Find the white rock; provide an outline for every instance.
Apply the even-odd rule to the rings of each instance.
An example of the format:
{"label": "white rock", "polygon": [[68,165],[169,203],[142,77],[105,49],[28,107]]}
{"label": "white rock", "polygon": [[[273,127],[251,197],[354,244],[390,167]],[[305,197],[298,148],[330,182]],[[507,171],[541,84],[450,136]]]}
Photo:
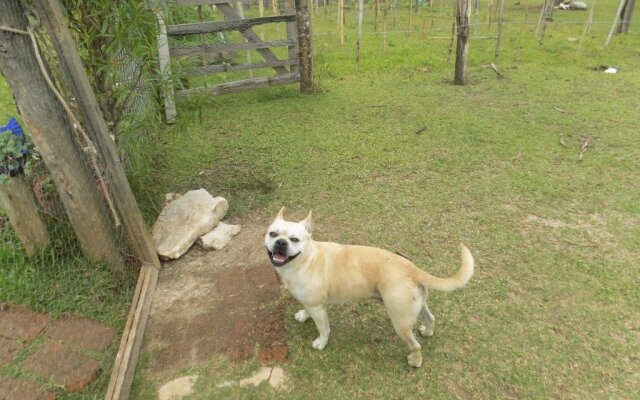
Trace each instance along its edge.
{"label": "white rock", "polygon": [[272,368],[268,367],[261,367],[254,375],[248,378],[239,381],[240,386],[245,386],[250,385],[257,386],[266,381],[270,379]]}
{"label": "white rock", "polygon": [[240,225],[231,225],[221,222],[211,231],[198,239],[198,243],[205,249],[210,250],[219,250],[223,248],[231,241],[232,237],[238,234],[241,228]]}
{"label": "white rock", "polygon": [[193,393],[193,387],[198,378],[197,374],[178,378],[166,383],[159,389],[158,394],[158,400],[178,400]]}
{"label": "white rock", "polygon": [[[248,378],[241,380],[239,383],[240,386],[245,386],[250,385],[257,386],[266,381],[274,388],[286,389],[286,376],[282,368],[278,367],[261,367],[255,374]],[[218,387],[222,387],[220,384]],[[228,382],[223,383],[227,384]]]}
{"label": "white rock", "polygon": [[269,384],[274,388],[276,388],[285,387],[286,377],[282,368],[278,367],[274,367],[272,370],[271,375],[269,379]]}
{"label": "white rock", "polygon": [[183,255],[196,240],[213,229],[224,216],[228,208],[228,201],[221,197],[214,198],[204,189],[190,191],[167,204],[160,214],[152,229],[152,237],[160,258],[167,259],[174,259]]}

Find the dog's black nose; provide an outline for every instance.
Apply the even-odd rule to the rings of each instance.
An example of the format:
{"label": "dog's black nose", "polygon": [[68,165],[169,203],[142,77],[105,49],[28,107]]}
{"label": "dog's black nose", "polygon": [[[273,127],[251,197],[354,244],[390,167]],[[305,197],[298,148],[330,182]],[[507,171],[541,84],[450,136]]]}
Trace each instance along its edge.
{"label": "dog's black nose", "polygon": [[276,239],[275,246],[278,247],[283,248],[287,246],[287,241],[283,239],[278,239],[277,241]]}

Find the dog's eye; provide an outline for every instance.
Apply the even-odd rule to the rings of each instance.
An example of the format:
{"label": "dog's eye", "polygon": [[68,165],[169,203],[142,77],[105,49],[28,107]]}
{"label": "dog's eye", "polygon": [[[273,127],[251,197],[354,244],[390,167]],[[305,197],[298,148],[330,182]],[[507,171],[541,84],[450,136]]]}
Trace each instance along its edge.
{"label": "dog's eye", "polygon": [[273,238],[275,238],[277,235],[277,233],[273,231],[271,231],[270,233],[269,231],[269,236]]}
{"label": "dog's eye", "polygon": [[291,237],[293,238],[290,238],[291,242],[296,243],[297,243],[301,240],[295,237]]}

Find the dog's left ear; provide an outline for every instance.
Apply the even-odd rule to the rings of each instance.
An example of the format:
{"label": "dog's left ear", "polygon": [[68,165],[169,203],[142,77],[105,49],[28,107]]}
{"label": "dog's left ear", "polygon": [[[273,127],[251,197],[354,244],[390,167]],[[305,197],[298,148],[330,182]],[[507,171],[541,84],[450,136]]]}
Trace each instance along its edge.
{"label": "dog's left ear", "polygon": [[305,227],[306,231],[310,234],[312,233],[312,224],[313,226],[312,219],[312,212],[310,209],[310,211],[306,218],[299,222]]}

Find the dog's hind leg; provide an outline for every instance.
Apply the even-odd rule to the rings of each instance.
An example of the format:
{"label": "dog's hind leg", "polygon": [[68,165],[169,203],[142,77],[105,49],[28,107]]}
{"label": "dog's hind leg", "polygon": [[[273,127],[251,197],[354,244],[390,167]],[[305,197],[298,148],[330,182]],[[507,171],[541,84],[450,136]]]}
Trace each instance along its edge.
{"label": "dog's hind leg", "polygon": [[384,297],[384,302],[389,314],[396,332],[409,348],[410,353],[407,357],[408,365],[415,367],[420,367],[422,363],[421,348],[413,333],[413,326],[424,303],[423,297],[419,295],[412,295],[406,292],[401,294],[388,296]]}
{"label": "dog's hind leg", "polygon": [[419,323],[418,330],[422,336],[432,336],[434,332],[435,319],[433,315],[430,311],[426,303],[425,303],[420,311],[420,317],[424,323]]}

